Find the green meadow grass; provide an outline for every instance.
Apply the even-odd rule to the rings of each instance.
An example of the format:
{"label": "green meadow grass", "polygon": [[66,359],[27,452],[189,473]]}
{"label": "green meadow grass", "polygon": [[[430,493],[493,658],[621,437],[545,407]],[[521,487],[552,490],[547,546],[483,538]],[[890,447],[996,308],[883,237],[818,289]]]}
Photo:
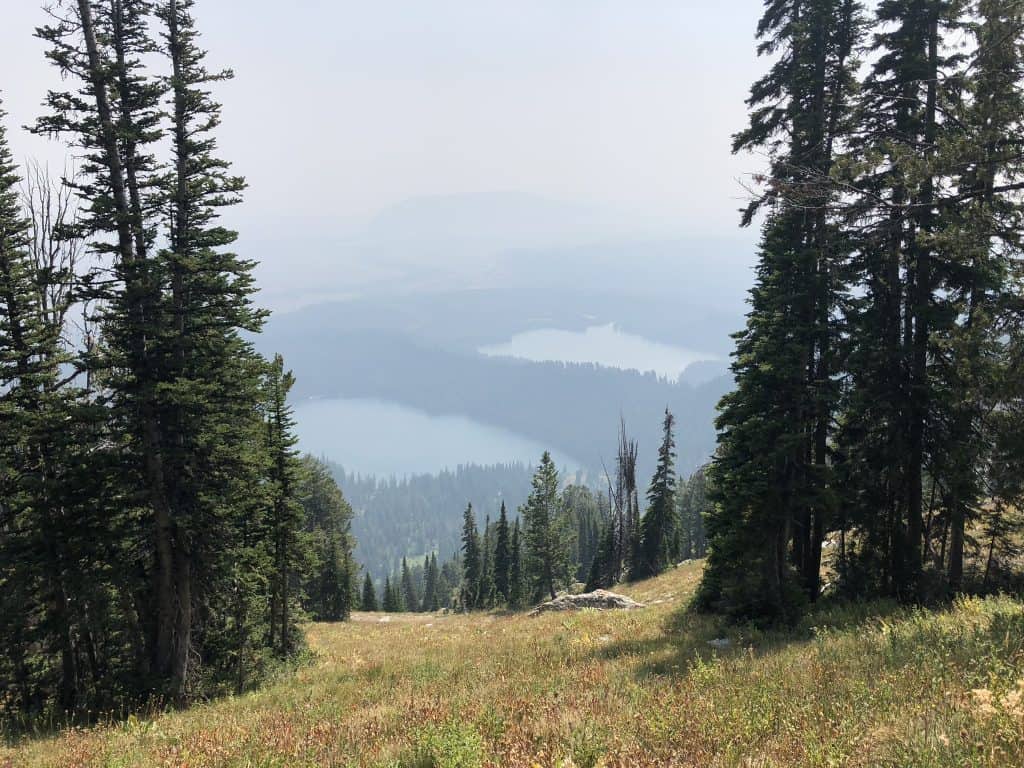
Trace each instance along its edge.
{"label": "green meadow grass", "polygon": [[[160,715],[65,732],[0,748],[0,766],[186,766],[190,768],[351,766],[472,768],[486,766],[936,766],[1024,766],[1024,603],[1009,598],[965,599],[942,611],[904,609],[885,603],[820,609],[794,630],[785,633],[723,627],[714,617],[694,616],[684,610],[700,575],[699,562],[621,590],[648,605],[643,611],[540,615],[404,615],[358,614],[351,623],[311,625],[308,632],[313,661],[257,692]],[[708,641],[725,637],[729,647],[716,650]]]}

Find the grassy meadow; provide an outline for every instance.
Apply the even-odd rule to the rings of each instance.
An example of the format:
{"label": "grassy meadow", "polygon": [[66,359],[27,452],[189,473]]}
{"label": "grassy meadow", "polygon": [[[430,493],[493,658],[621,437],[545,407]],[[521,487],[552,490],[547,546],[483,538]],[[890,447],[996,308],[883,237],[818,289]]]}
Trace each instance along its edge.
{"label": "grassy meadow", "polygon": [[[70,731],[0,747],[0,766],[122,767],[131,766],[302,768],[316,766],[444,767],[503,766],[1011,766],[1024,765],[1024,603],[1006,598],[961,601],[946,611],[907,610],[884,604],[820,610],[799,628],[784,635],[725,629],[714,618],[689,616],[684,608],[699,578],[700,563],[694,563],[621,591],[649,604],[644,610],[610,613],[444,616],[357,614],[352,623],[309,626],[308,635],[314,658],[309,664],[254,693],[195,706],[189,710]],[[708,644],[725,636],[727,648]]]}

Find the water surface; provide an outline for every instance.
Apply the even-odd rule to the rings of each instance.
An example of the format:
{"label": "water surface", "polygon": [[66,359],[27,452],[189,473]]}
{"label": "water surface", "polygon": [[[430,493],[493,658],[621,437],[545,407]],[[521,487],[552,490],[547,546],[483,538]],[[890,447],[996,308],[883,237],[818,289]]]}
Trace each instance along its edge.
{"label": "water surface", "polygon": [[[370,399],[314,399],[299,402],[294,406],[300,449],[327,458],[344,466],[348,471],[381,476],[434,473],[463,464],[489,464],[519,462],[536,465],[545,448],[541,444],[515,433],[459,416],[437,416],[390,402]],[[577,468],[579,463],[557,452],[552,452],[559,468]]]}
{"label": "water surface", "polygon": [[611,367],[644,372],[652,371],[665,378],[676,380],[685,368],[694,362],[718,359],[715,355],[652,341],[643,337],[623,332],[611,323],[606,325],[592,326],[581,332],[555,329],[544,329],[520,333],[503,343],[482,347],[479,351],[485,355],[514,357],[538,362],[547,361],[574,363],[593,363]]}

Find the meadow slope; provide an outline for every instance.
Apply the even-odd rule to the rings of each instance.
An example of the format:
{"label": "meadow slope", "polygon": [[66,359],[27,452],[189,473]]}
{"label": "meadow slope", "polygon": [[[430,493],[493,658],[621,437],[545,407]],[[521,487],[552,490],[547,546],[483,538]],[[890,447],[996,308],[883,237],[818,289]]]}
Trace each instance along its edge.
{"label": "meadow slope", "polygon": [[[81,730],[0,748],[0,766],[186,766],[190,767],[437,766],[978,766],[1024,766],[1024,603],[1007,598],[961,601],[947,611],[911,611],[883,604],[819,611],[797,630],[783,635],[725,629],[712,617],[694,617],[683,611],[700,575],[696,562],[621,591],[650,604],[645,610],[624,613],[440,616],[358,614],[350,624],[312,625],[307,634],[316,659],[293,674],[252,694],[196,706],[186,711]],[[728,636],[730,646],[716,650],[708,641]]]}

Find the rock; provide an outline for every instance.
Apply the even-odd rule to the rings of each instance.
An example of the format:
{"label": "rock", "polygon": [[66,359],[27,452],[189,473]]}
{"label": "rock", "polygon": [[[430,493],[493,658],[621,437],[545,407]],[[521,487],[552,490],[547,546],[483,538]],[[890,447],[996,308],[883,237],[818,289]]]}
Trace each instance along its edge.
{"label": "rock", "polygon": [[575,595],[562,595],[535,608],[528,615],[533,616],[552,611],[573,611],[588,608],[598,610],[629,610],[643,608],[643,604],[637,602],[623,595],[599,589],[592,592]]}
{"label": "rock", "polygon": [[727,638],[719,638],[708,641],[708,645],[709,645],[717,649],[722,650],[729,648],[731,645],[731,641]]}

